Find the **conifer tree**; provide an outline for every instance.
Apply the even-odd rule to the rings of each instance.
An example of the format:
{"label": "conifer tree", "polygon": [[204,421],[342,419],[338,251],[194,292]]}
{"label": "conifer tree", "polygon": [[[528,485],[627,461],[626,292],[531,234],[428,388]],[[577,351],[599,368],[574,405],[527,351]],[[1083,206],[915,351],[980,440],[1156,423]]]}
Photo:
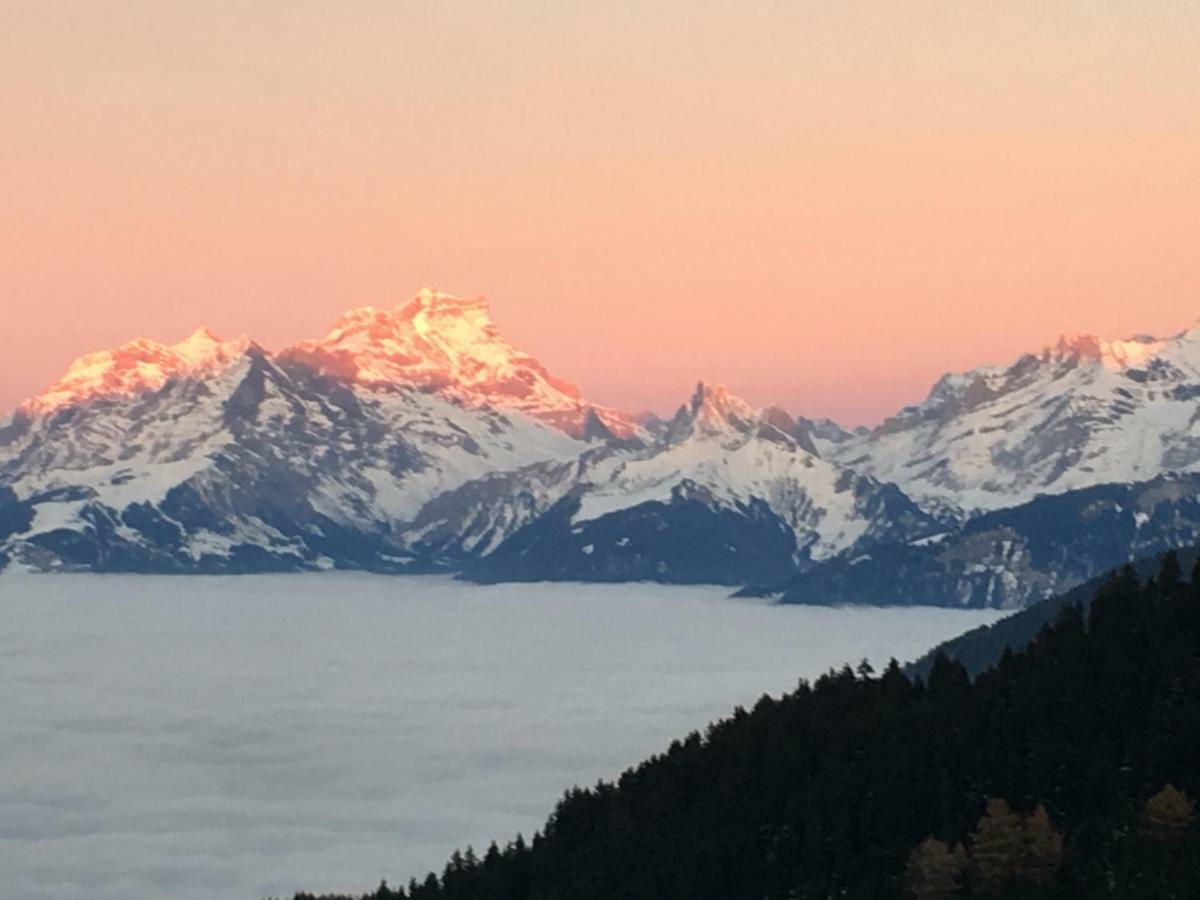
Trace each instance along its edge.
{"label": "conifer tree", "polygon": [[999,798],[992,798],[987,801],[985,814],[980,818],[973,835],[970,855],[971,861],[972,886],[983,896],[999,896],[1014,875],[1020,871],[1025,851],[1021,817],[1013,811],[1007,801]]}
{"label": "conifer tree", "polygon": [[1196,803],[1186,794],[1169,783],[1148,800],[1141,815],[1141,830],[1149,839],[1166,840],[1181,835],[1193,824]]}
{"label": "conifer tree", "polygon": [[1027,880],[1035,882],[1046,882],[1052,880],[1062,863],[1063,853],[1063,837],[1053,826],[1044,805],[1038,804],[1034,811],[1024,822],[1024,856],[1021,874]]}
{"label": "conifer tree", "polygon": [[1182,570],[1178,554],[1175,550],[1170,550],[1162,556],[1157,581],[1159,586],[1165,591],[1172,591],[1182,580]]}
{"label": "conifer tree", "polygon": [[916,847],[910,856],[906,874],[906,883],[913,896],[919,900],[938,900],[952,896],[959,886],[967,865],[967,857],[962,848],[933,838],[928,838]]}

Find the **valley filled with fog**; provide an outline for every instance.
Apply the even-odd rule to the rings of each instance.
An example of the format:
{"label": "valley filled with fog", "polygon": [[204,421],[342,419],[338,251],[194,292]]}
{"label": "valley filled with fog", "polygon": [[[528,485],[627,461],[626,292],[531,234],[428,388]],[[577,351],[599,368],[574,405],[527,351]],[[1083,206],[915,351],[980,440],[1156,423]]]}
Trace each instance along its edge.
{"label": "valley filled with fog", "polygon": [[394,883],[442,866],[453,848],[533,833],[566,787],[612,777],[695,728],[845,662],[908,660],[942,640],[1004,614],[993,610],[776,606],[727,598],[727,588],[546,584],[475,587],[444,578],[333,574],[246,577],[0,576],[0,858],[7,896],[26,898],[257,898],[305,889],[368,889],[382,876]]}

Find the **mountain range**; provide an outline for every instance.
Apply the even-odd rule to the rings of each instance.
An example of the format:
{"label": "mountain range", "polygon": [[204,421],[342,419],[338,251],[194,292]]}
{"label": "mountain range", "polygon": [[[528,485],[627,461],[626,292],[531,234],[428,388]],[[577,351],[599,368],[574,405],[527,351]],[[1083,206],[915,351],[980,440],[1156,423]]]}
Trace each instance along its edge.
{"label": "mountain range", "polygon": [[247,337],[224,341],[203,328],[174,346],[143,339],[78,359],[58,381],[0,422],[0,564],[21,569],[217,573],[357,568],[388,572],[452,571],[478,581],[562,580],[711,582],[796,602],[864,602],[1019,607],[1082,582],[1120,561],[1200,539],[1200,328],[1165,339],[1070,336],[1010,364],[944,376],[920,404],[902,410],[873,429],[848,430],[772,407],[756,409],[717,384],[700,383],[671,419],[635,416],[594,403],[501,336],[484,301],[425,290],[393,309],[362,308],[345,313],[326,336],[271,353]]}

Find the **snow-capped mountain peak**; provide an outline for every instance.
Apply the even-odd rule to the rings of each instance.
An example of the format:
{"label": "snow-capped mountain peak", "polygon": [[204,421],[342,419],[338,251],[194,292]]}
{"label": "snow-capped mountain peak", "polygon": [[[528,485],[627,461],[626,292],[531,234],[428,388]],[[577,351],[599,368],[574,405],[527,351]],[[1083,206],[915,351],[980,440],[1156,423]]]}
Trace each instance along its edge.
{"label": "snow-capped mountain peak", "polygon": [[394,314],[399,319],[411,321],[413,328],[418,334],[445,346],[448,352],[475,356],[482,361],[492,358],[498,364],[503,358],[494,352],[498,345],[506,344],[491,318],[489,303],[484,296],[468,299],[426,288],[419,291],[409,303],[397,307]]}
{"label": "snow-capped mountain peak", "polygon": [[1200,391],[1200,333],[1193,329],[1165,339],[1139,335],[1123,340],[1110,340],[1087,334],[1064,335],[1039,354],[1025,354],[1007,366],[989,366],[941,377],[922,403],[906,408],[867,434],[826,449],[840,462],[897,484],[917,500],[967,514],[1028,502],[1040,494],[1056,494],[1104,483],[1133,483],[1163,474],[1200,471],[1200,419],[1194,406]]}
{"label": "snow-capped mountain peak", "polygon": [[373,394],[389,394],[412,389],[436,394],[462,407],[520,414],[586,442],[645,438],[645,431],[631,416],[585,401],[576,386],[551,374],[538,360],[516,348],[493,323],[486,298],[467,299],[426,288],[393,309],[363,307],[345,312],[325,337],[296,344],[273,357],[245,336],[227,342],[207,328],[200,328],[178,343],[170,345],[142,337],[112,349],[89,354],[75,361],[59,380],[18,409],[25,417],[35,417],[65,407],[107,398],[130,397],[159,390],[174,378],[214,376],[251,350],[284,363],[298,364]]}
{"label": "snow-capped mountain peak", "polygon": [[1060,336],[1057,342],[1043,352],[1043,360],[1056,362],[1071,361],[1083,361],[1099,363],[1109,370],[1117,370],[1141,366],[1160,353],[1169,342],[1142,335],[1138,335],[1125,340],[1107,340],[1091,334],[1065,334]]}
{"label": "snow-capped mountain peak", "polygon": [[704,434],[723,434],[732,429],[739,432],[744,432],[753,426],[759,418],[759,412],[741,398],[733,394],[722,384],[706,384],[702,380],[697,385],[690,402],[689,410],[691,424],[696,432]]}
{"label": "snow-capped mountain peak", "polygon": [[206,328],[200,328],[179,343],[167,345],[145,338],[135,339],[113,349],[88,354],[74,361],[61,378],[40,394],[25,403],[21,409],[31,415],[105,398],[127,396],[157,390],[173,378],[216,374],[246,354],[255,344],[245,335],[226,342]]}
{"label": "snow-capped mountain peak", "polygon": [[344,372],[363,384],[419,383],[439,386],[447,382],[466,387],[500,379],[531,361],[502,338],[491,319],[486,298],[465,299],[430,289],[423,289],[407,302],[387,311],[369,306],[348,311],[340,316],[333,329],[322,339],[304,342],[286,351],[296,354],[310,353],[342,361]]}
{"label": "snow-capped mountain peak", "polygon": [[[320,364],[333,374],[343,375],[365,385],[389,385],[402,384],[484,390],[525,377],[526,384],[550,377],[532,357],[522,353],[501,336],[491,319],[485,298],[466,299],[425,288],[407,302],[387,311],[368,306],[344,313],[324,338],[300,343],[284,352]],[[553,386],[561,393],[576,399],[579,391],[564,381]]]}
{"label": "snow-capped mountain peak", "polygon": [[780,442],[815,456],[819,454],[806,428],[779,406],[757,409],[723,385],[700,381],[689,402],[680,407],[667,430],[665,439],[668,444],[681,442],[689,439],[715,441],[731,447],[755,439]]}
{"label": "snow-capped mountain peak", "polygon": [[492,321],[486,298],[467,299],[425,288],[408,301],[388,311],[366,306],[341,315],[334,328],[322,339],[300,343],[284,351],[283,355],[310,365],[325,374],[380,391],[405,386],[444,392],[469,405],[488,405],[499,409],[518,411],[550,423],[575,436],[583,436],[588,423],[597,419],[616,437],[630,437],[638,432],[636,424],[622,413],[585,403],[576,385],[551,375],[537,359],[519,350],[504,337]]}
{"label": "snow-capped mountain peak", "polygon": [[752,434],[760,413],[739,397],[731,393],[725,386],[699,381],[689,400],[678,408],[665,433],[664,439],[667,444],[675,444],[694,439],[740,443]]}

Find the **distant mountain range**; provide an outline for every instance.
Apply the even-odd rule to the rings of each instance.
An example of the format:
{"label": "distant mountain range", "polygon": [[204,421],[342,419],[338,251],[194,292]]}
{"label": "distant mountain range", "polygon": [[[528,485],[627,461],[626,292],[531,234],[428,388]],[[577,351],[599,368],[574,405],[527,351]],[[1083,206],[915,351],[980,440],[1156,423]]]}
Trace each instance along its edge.
{"label": "distant mountain range", "polygon": [[874,429],[850,431],[773,408],[755,409],[721,387],[702,383],[671,419],[631,415],[593,403],[499,334],[485,303],[426,290],[393,310],[361,309],[345,313],[327,336],[272,353],[245,337],[225,342],[203,328],[173,347],[142,339],[77,360],[60,380],[0,422],[0,564],[23,569],[219,573],[359,568],[387,572],[454,571],[474,580],[647,580],[728,584],[795,602],[872,602],[1017,607],[1080,583],[1120,561],[1200,539],[1200,328],[1167,339],[1070,337],[1014,363],[942,377],[923,403],[903,410]]}

